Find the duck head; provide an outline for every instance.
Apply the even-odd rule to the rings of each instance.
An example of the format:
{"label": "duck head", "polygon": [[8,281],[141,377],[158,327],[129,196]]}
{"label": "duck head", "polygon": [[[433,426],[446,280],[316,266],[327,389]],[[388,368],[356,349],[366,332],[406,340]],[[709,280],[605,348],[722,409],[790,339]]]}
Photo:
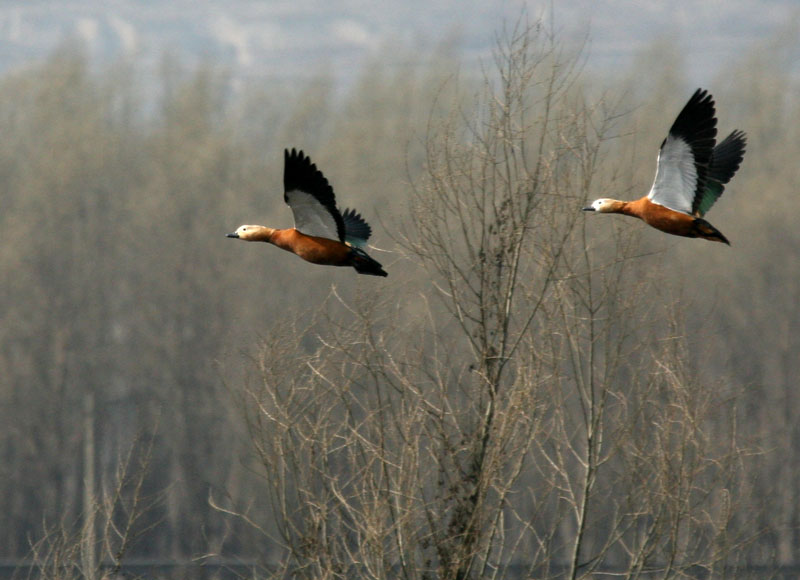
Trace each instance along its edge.
{"label": "duck head", "polygon": [[588,206],[582,208],[583,211],[591,211],[599,213],[613,213],[618,211],[622,202],[608,198],[600,198],[595,200]]}
{"label": "duck head", "polygon": [[264,241],[270,237],[274,229],[256,225],[242,225],[236,229],[233,233],[226,234],[226,237],[240,239],[246,241]]}

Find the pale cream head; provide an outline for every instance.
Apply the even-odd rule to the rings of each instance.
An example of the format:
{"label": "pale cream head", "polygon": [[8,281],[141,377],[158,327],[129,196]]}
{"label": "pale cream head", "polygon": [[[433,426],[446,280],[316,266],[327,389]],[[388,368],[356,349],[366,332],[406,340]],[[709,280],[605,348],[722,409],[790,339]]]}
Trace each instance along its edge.
{"label": "pale cream head", "polygon": [[588,206],[583,208],[583,211],[594,211],[600,213],[607,213],[614,212],[619,205],[619,201],[607,198],[600,198],[595,200]]}
{"label": "pale cream head", "polygon": [[242,225],[236,229],[233,233],[226,234],[226,237],[235,238],[247,241],[256,241],[256,236],[260,233],[262,233],[265,228],[263,226],[255,225]]}

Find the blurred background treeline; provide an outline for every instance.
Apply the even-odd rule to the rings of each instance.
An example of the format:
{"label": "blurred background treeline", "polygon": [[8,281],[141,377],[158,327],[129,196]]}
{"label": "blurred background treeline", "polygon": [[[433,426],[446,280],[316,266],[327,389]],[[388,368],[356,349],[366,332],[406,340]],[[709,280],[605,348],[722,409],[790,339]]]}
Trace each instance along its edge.
{"label": "blurred background treeline", "polygon": [[[34,563],[41,577],[100,577],[100,569],[125,569],[125,562],[242,562],[247,577],[578,577],[610,571],[633,577],[766,577],[800,560],[800,430],[798,426],[800,229],[796,225],[800,102],[797,81],[779,65],[798,42],[790,34],[756,47],[704,85],[716,98],[721,136],[738,127],[749,134],[744,165],[708,218],[732,240],[732,247],[665,236],[627,218],[586,216],[578,211],[587,199],[604,196],[632,199],[648,191],[661,138],[692,91],[679,52],[662,39],[610,83],[544,30],[523,27],[508,30],[482,74],[463,70],[456,41],[420,57],[408,46],[409,67],[384,67],[378,54],[344,90],[324,71],[308,82],[233,92],[226,71],[210,63],[190,69],[165,56],[156,79],[143,78],[135,60],[97,67],[76,44],[67,44],[43,62],[3,75],[0,88],[0,561]],[[283,147],[303,148],[333,184],[342,207],[356,207],[373,226],[372,253],[390,272],[387,280],[357,276],[350,270],[313,267],[275,248],[224,239],[241,222],[290,227],[291,215],[281,198]],[[198,569],[174,569],[171,577],[198,577]]]}

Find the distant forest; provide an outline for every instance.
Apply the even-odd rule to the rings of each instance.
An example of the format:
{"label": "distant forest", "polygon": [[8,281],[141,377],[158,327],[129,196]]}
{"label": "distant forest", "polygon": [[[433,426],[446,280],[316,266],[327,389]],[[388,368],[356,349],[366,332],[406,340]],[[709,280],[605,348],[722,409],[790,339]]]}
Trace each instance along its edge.
{"label": "distant forest", "polygon": [[[587,578],[613,574],[628,578],[763,578],[800,560],[800,388],[799,226],[800,88],[781,63],[798,41],[788,35],[742,52],[739,62],[702,83],[716,98],[720,137],[737,128],[748,132],[748,147],[742,168],[708,216],[733,245],[670,237],[623,216],[587,217],[579,208],[598,196],[634,199],[648,191],[662,138],[692,91],[678,48],[660,40],[609,82],[545,27],[519,23],[500,36],[493,60],[474,72],[462,67],[456,43],[424,56],[405,46],[413,65],[385,67],[380,54],[344,89],[325,73],[294,86],[267,83],[258,91],[233,91],[228,72],[209,64],[188,70],[166,56],[156,78],[144,78],[136,61],[99,67],[74,46],[0,80],[0,561],[31,564],[16,577],[99,579],[134,562],[245,562],[248,578]],[[285,147],[303,149],[332,182],[341,207],[356,207],[373,226],[370,252],[390,272],[387,279],[356,275],[352,269],[313,266],[271,246],[226,241],[225,234],[244,222],[290,228],[293,219],[282,198],[282,166]],[[200,577],[175,567],[171,578]]]}

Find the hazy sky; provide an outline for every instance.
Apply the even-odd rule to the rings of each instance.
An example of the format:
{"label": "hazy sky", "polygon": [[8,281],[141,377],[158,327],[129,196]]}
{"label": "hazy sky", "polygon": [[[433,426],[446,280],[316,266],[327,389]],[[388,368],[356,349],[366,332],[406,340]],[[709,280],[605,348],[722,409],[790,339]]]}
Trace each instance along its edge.
{"label": "hazy sky", "polygon": [[580,39],[589,33],[589,65],[594,70],[619,70],[629,64],[636,52],[656,38],[673,38],[683,49],[693,81],[701,81],[750,47],[800,19],[800,4],[793,0],[558,0],[544,2],[511,0],[414,0],[390,1],[358,0],[205,0],[6,0],[0,13],[0,72],[46,56],[67,38],[81,37],[99,62],[126,54],[136,55],[142,63],[157,62],[167,50],[188,61],[207,57],[226,65],[243,78],[292,77],[318,73],[322,67],[331,68],[336,76],[346,78],[364,59],[393,41],[408,46],[431,46],[458,33],[466,57],[474,61],[488,56],[494,34],[525,10],[530,17],[553,17],[564,38]]}

